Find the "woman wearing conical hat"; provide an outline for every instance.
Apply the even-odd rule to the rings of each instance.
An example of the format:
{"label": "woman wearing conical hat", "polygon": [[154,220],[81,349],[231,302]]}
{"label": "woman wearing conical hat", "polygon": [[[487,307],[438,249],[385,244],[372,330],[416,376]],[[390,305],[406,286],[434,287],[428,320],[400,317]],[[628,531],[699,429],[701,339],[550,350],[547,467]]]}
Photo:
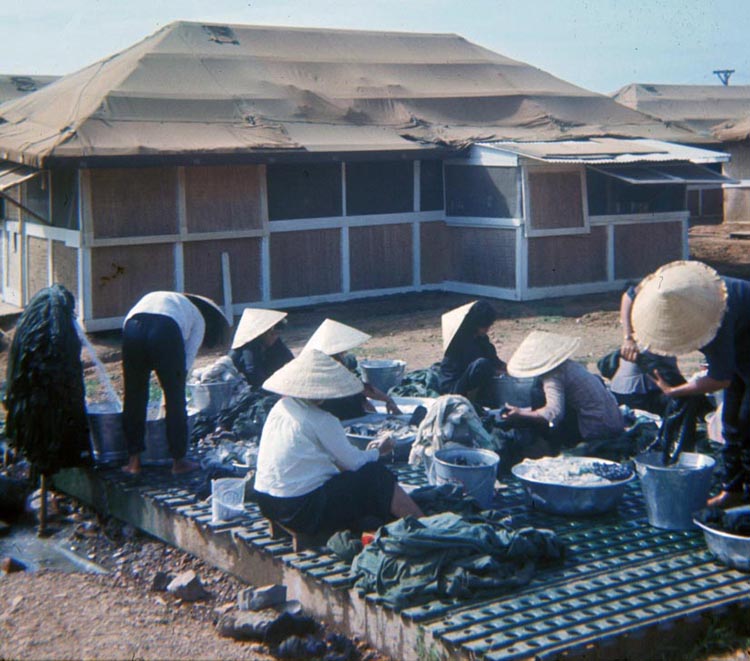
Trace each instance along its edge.
{"label": "woman wearing conical hat", "polygon": [[632,310],[633,327],[639,347],[661,355],[678,355],[699,349],[704,355],[709,367],[706,375],[671,388],[657,371],[653,378],[665,394],[671,397],[684,397],[709,393],[724,389],[722,424],[725,443],[723,450],[724,469],[722,491],[709,501],[709,505],[728,507],[740,504],[750,488],[750,282],[718,275],[715,270],[700,262],[678,261],[663,266],[640,283]]}
{"label": "woman wearing conical hat", "polygon": [[[355,356],[349,352],[353,349],[365,343],[371,336],[343,323],[330,319],[325,319],[310,338],[307,343],[304,350],[311,349],[316,349],[335,359],[353,373],[357,371],[357,361]],[[322,407],[341,420],[349,420],[357,418],[375,410],[369,400],[372,399],[385,402],[388,413],[395,415],[401,414],[401,410],[392,398],[370,384],[364,383],[362,392],[351,396],[327,401]]]}
{"label": "woman wearing conical hat", "polygon": [[553,452],[559,450],[559,445],[569,445],[581,440],[597,440],[616,436],[624,431],[624,422],[616,400],[600,378],[590,372],[582,365],[570,359],[581,339],[542,331],[532,331],[521,343],[508,362],[508,373],[515,377],[541,377],[546,402],[543,407],[529,410],[507,405],[503,418],[509,421],[537,423],[544,431]]}
{"label": "woman wearing conical hat", "polygon": [[341,364],[318,350],[306,349],[296,358],[281,368],[262,385],[264,389],[282,396],[269,413],[261,435],[254,488],[261,511],[267,517],[296,531],[311,534],[330,533],[346,529],[357,531],[374,528],[392,519],[409,515],[422,516],[421,510],[399,486],[395,477],[377,458],[392,450],[392,440],[387,437],[372,442],[366,451],[359,450],[348,441],[340,421],[319,406],[322,402],[355,394],[362,391],[362,382]]}
{"label": "woman wearing conical hat", "polygon": [[489,339],[488,332],[498,315],[487,301],[475,301],[443,314],[441,320],[444,355],[439,368],[439,387],[441,394],[460,394],[473,400],[482,395],[491,382],[493,377],[505,371],[505,364],[498,356],[494,346]]}
{"label": "woman wearing conical hat", "polygon": [[249,385],[260,388],[263,382],[281,367],[293,359],[293,355],[280,337],[280,332],[286,323],[287,313],[282,311],[256,308],[245,308],[234,336],[229,354],[236,369],[242,374]]}

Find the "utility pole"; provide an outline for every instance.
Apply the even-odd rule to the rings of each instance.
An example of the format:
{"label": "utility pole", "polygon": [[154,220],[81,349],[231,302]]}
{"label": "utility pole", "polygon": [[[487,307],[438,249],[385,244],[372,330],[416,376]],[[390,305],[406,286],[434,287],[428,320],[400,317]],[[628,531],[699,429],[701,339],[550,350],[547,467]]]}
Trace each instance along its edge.
{"label": "utility pole", "polygon": [[721,70],[714,70],[713,72],[720,80],[724,86],[728,86],[730,76],[736,71],[732,69],[723,69]]}

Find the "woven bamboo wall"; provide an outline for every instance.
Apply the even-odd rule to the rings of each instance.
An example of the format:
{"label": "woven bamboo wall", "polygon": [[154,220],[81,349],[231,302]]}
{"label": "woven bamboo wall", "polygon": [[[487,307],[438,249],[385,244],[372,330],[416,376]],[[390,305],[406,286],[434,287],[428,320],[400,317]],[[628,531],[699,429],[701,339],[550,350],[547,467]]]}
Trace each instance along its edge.
{"label": "woven bamboo wall", "polygon": [[147,292],[159,290],[171,290],[175,289],[173,243],[93,248],[91,252],[91,287],[92,313],[94,318],[102,318],[122,316]]}
{"label": "woven bamboo wall", "polygon": [[37,291],[48,286],[48,243],[46,239],[35,237],[28,237],[27,270],[28,275],[27,286],[27,296],[29,301]]}
{"label": "woven bamboo wall", "polygon": [[623,225],[614,227],[615,259],[615,279],[639,279],[650,273],[663,264],[682,258],[682,223],[678,222],[651,224],[646,227],[642,225]]}
{"label": "woven bamboo wall", "polygon": [[186,167],[185,172],[185,184],[187,227],[189,232],[207,232],[227,230],[257,229],[261,227],[259,166],[253,165],[226,166]]}
{"label": "woven bamboo wall", "polygon": [[435,284],[450,278],[452,273],[452,254],[450,246],[447,226],[440,221],[420,224],[421,262],[421,281],[426,284]]}
{"label": "woven bamboo wall", "polygon": [[274,299],[327,294],[341,291],[341,270],[340,229],[324,229],[322,230],[274,233],[270,237],[271,294]]}
{"label": "woven bamboo wall", "polygon": [[448,239],[452,255],[452,273],[446,278],[462,282],[508,288],[515,288],[515,230],[507,229],[457,227],[449,227],[448,232]]}
{"label": "woven bamboo wall", "polygon": [[349,234],[350,260],[350,284],[353,291],[409,286],[413,282],[412,227],[408,224],[375,226],[351,228]]}
{"label": "woven bamboo wall", "polygon": [[222,265],[222,253],[228,253],[231,277],[233,303],[245,303],[261,300],[260,239],[248,238],[230,240],[185,242],[183,249],[185,291],[208,296],[220,304],[224,304]]}
{"label": "woven bamboo wall", "polygon": [[593,227],[591,233],[586,235],[571,235],[529,238],[528,243],[528,287],[545,287],[559,285],[605,281],[607,277],[607,252],[606,227]]}
{"label": "woven bamboo wall", "polygon": [[53,282],[61,284],[77,297],[78,295],[78,249],[66,246],[62,241],[52,241],[52,255],[53,263],[52,267],[53,275]]}
{"label": "woven bamboo wall", "polygon": [[532,172],[528,173],[528,185],[531,214],[530,227],[535,230],[581,227],[584,225],[582,191],[580,174],[576,171],[568,172]]}
{"label": "woven bamboo wall", "polygon": [[95,238],[113,237],[146,236],[177,233],[178,229],[177,214],[177,176],[175,168],[156,168],[126,169],[109,168],[90,170],[91,194],[91,208]]}

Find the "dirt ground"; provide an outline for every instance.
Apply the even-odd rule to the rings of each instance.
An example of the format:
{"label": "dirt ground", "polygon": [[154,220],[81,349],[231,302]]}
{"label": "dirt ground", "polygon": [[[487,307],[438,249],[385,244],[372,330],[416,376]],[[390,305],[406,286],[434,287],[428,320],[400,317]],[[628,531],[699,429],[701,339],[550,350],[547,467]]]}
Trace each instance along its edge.
{"label": "dirt ground", "polygon": [[[220,608],[235,599],[237,584],[197,561],[149,540],[135,537],[121,554],[123,544],[108,547],[104,540],[92,551],[97,561],[114,570],[106,576],[49,572],[0,576],[0,658],[118,658],[242,658],[265,659],[262,648],[218,638],[211,624]],[[291,311],[284,339],[296,354],[320,322],[328,316],[372,334],[372,339],[357,352],[360,357],[404,359],[409,370],[430,366],[441,358],[440,314],[472,299],[466,296],[428,292]],[[593,369],[596,359],[619,346],[621,335],[618,316],[619,293],[525,303],[492,301],[500,316],[490,333],[502,359],[507,360],[525,335],[533,328],[580,336],[584,339],[575,357]],[[750,242],[728,239],[728,232],[739,228],[728,226],[702,226],[691,229],[690,243],[693,257],[707,261],[724,274],[750,279]],[[161,565],[171,572],[180,567],[196,567],[216,594],[210,603],[192,607],[149,591],[149,578]],[[117,391],[122,392],[119,332],[94,334],[91,339]],[[726,657],[705,651],[691,658],[749,658],[738,642]],[[688,376],[699,366],[700,353],[680,358],[682,368]],[[86,359],[86,387],[93,391],[99,388],[92,362]],[[223,352],[201,352],[195,366],[209,364]],[[0,354],[0,374],[5,374],[6,351]],[[105,535],[96,534],[98,540],[110,539]]]}

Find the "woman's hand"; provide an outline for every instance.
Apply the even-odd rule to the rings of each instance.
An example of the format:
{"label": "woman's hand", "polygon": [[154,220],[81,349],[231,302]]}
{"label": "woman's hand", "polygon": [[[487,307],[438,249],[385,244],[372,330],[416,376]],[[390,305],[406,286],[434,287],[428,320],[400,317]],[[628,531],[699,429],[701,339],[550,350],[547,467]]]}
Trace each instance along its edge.
{"label": "woman's hand", "polygon": [[654,370],[652,374],[648,377],[657,385],[664,395],[668,396],[672,396],[672,392],[673,388],[665,381],[658,371],[659,370]]}
{"label": "woman's hand", "polygon": [[395,445],[391,435],[387,434],[370,442],[367,447],[368,450],[375,449],[379,451],[380,457],[392,453]]}
{"label": "woman's hand", "polygon": [[630,362],[635,362],[639,355],[639,350],[636,341],[631,337],[626,337],[620,349],[620,354],[622,358]]}
{"label": "woman's hand", "polygon": [[507,404],[503,408],[501,415],[501,419],[511,421],[520,419],[523,415],[521,408]]}

